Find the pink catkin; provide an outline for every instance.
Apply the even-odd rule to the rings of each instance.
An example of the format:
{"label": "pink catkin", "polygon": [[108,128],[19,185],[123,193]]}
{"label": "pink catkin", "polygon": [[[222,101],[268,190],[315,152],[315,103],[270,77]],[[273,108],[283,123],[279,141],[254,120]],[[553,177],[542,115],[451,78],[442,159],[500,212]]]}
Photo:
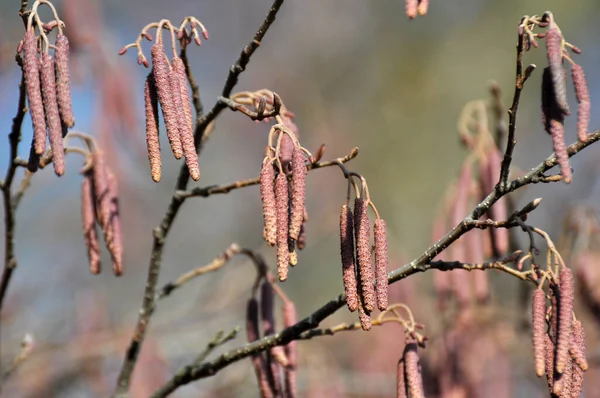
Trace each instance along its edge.
{"label": "pink catkin", "polygon": [[565,372],[567,366],[570,359],[569,354],[569,349],[571,344],[573,325],[573,311],[574,291],[572,271],[566,267],[561,270],[559,275],[560,283],[558,302],[558,334],[556,348],[556,360],[555,367],[557,372],[561,374]]}
{"label": "pink catkin", "polygon": [[[289,398],[297,398],[297,378],[298,356],[298,347],[296,341],[292,341],[283,347],[288,360],[288,365],[285,370],[285,389],[286,393],[285,396]],[[285,328],[295,325],[297,321],[297,315],[294,303],[290,301],[285,301],[283,305],[283,323]]]}
{"label": "pink catkin", "polygon": [[408,398],[407,390],[406,388],[405,377],[404,360],[400,359],[397,364],[397,368],[396,398]]}
{"label": "pink catkin", "polygon": [[564,126],[562,122],[558,120],[552,119],[549,122],[549,131],[552,137],[554,153],[556,154],[557,162],[560,168],[560,172],[564,182],[568,184],[572,179],[572,174],[564,136]]}
{"label": "pink catkin", "polygon": [[276,211],[277,229],[276,227],[277,241],[277,254],[278,276],[279,280],[283,281],[287,279],[290,256],[288,244],[289,212],[289,205],[288,184],[286,175],[283,173],[279,173],[275,180],[275,191]]}
{"label": "pink catkin", "polygon": [[533,339],[534,359],[537,377],[540,377],[544,375],[545,371],[545,346],[546,324],[545,318],[546,308],[546,299],[544,291],[540,289],[536,289],[533,294],[532,307],[532,333]]}
{"label": "pink catkin", "polygon": [[417,9],[418,15],[423,16],[425,16],[426,15],[428,10],[429,0],[420,0]]}
{"label": "pink catkin", "polygon": [[419,367],[418,347],[416,341],[411,338],[407,338],[403,356],[405,367],[405,372],[406,384],[411,398],[424,398],[424,394],[422,376]]}
{"label": "pink catkin", "polygon": [[69,43],[68,39],[65,35],[59,34],[56,39],[55,47],[56,46],[55,56],[56,64],[56,83],[57,97],[61,120],[65,126],[69,128],[73,127],[75,123],[75,119],[73,114],[72,105],[70,85],[70,74],[68,66],[69,52]]}
{"label": "pink catkin", "polygon": [[362,330],[367,331],[371,329],[372,325],[371,318],[369,312],[365,311],[365,309],[362,302],[359,299],[358,304],[358,309],[359,319],[361,326]]}
{"label": "pink catkin", "polygon": [[375,279],[371,259],[370,226],[368,215],[368,206],[363,198],[356,198],[354,206],[354,227],[356,247],[356,255],[360,284],[361,299],[363,303],[365,311],[369,313],[375,308],[375,290],[374,285]]}
{"label": "pink catkin", "polygon": [[275,246],[277,242],[277,218],[274,181],[275,179],[275,170],[271,162],[266,158],[262,165],[260,173],[260,192],[263,211],[264,224],[263,233],[263,237],[269,246]]}
{"label": "pink catkin", "polygon": [[571,389],[571,397],[580,397],[583,383],[583,372],[588,369],[588,364],[585,355],[586,348],[585,345],[585,334],[581,322],[578,320],[573,323],[573,338],[571,348],[571,355],[577,366],[573,365],[573,369]]}
{"label": "pink catkin", "polygon": [[154,182],[159,182],[161,178],[161,159],[160,152],[159,129],[158,100],[156,88],[153,74],[151,71],[146,78],[144,91],[145,105],[146,135],[148,155],[151,171],[151,176]]}
{"label": "pink catkin", "polygon": [[413,19],[417,16],[418,10],[418,0],[405,0],[405,9],[406,15],[409,19]]}
{"label": "pink catkin", "polygon": [[96,220],[92,181],[92,177],[90,173],[87,172],[82,183],[82,192],[81,196],[82,206],[82,217],[83,235],[87,250],[89,261],[90,270],[92,274],[99,274],[101,270],[100,251],[97,229],[96,228]]}
{"label": "pink catkin", "polygon": [[292,152],[291,169],[292,169],[291,190],[291,206],[289,234],[290,239],[297,241],[299,236],[303,220],[305,204],[306,176],[307,172],[304,154],[301,148],[295,147]]}
{"label": "pink catkin", "polygon": [[[257,353],[252,355],[251,356],[251,360],[256,376],[261,398],[271,398],[273,396],[267,375],[266,363],[264,358],[263,353]],[[255,298],[251,298],[247,303],[246,316],[246,330],[248,342],[252,342],[258,340],[260,336],[259,331],[259,322],[258,303]]]}
{"label": "pink catkin", "polygon": [[65,171],[63,141],[59,110],[56,95],[56,86],[54,61],[48,53],[43,53],[41,64],[41,80],[44,108],[48,130],[53,163],[55,173],[59,176],[63,175]]}
{"label": "pink catkin", "polygon": [[179,130],[177,114],[173,101],[171,90],[168,77],[168,69],[167,62],[165,58],[164,48],[162,44],[154,44],[151,49],[151,54],[152,58],[154,78],[157,90],[158,99],[161,107],[169,141],[171,146],[172,151],[176,159],[180,159],[183,155],[183,150]]}
{"label": "pink catkin", "polygon": [[579,141],[583,142],[587,141],[588,130],[591,114],[591,104],[585,74],[582,67],[577,64],[573,64],[571,68],[572,78],[574,84],[576,96],[579,106],[578,111],[577,132]]}
{"label": "pink catkin", "polygon": [[[263,335],[266,336],[271,335],[275,333],[274,306],[274,293],[271,284],[265,280],[261,286],[260,309],[262,323]],[[281,389],[281,383],[279,377],[279,365],[269,350],[268,352],[267,350],[266,357],[267,376],[276,396],[280,396]]]}
{"label": "pink catkin", "polygon": [[354,251],[354,238],[353,217],[351,209],[347,205],[343,205],[341,209],[340,220],[341,261],[342,265],[343,279],[348,309],[352,312],[356,311],[358,307],[358,298]]}
{"label": "pink catkin", "polygon": [[385,311],[388,306],[388,276],[387,272],[388,266],[388,254],[387,237],[386,222],[382,219],[377,219],[374,224],[375,263],[376,295],[378,309],[381,311]]}
{"label": "pink catkin", "polygon": [[550,336],[546,333],[544,336],[544,345],[545,349],[544,352],[545,356],[544,358],[546,378],[549,389],[552,391],[554,382],[554,367],[555,347]]}
{"label": "pink catkin", "polygon": [[179,84],[185,118],[187,125],[189,129],[193,134],[193,118],[192,111],[190,103],[190,99],[187,76],[185,66],[181,58],[175,56],[171,62],[173,69],[178,76],[179,80]]}
{"label": "pink catkin", "polygon": [[25,35],[23,45],[23,67],[27,96],[29,104],[29,109],[32,120],[34,135],[33,143],[34,141],[35,154],[39,155],[43,154],[46,148],[46,125],[42,95],[40,77],[40,61],[37,55],[37,40],[35,36],[33,28],[29,28]]}
{"label": "pink catkin", "polygon": [[107,168],[107,179],[110,213],[108,227],[106,231],[106,243],[112,258],[113,264],[113,273],[117,276],[121,276],[123,272],[123,248],[120,216],[119,212],[118,193],[118,182],[116,176]]}
{"label": "pink catkin", "polygon": [[[452,211],[452,224],[456,225],[461,222],[466,215],[470,188],[472,184],[472,174],[471,165],[465,161],[460,171],[459,177],[456,183],[456,194]],[[459,270],[451,271],[451,276],[453,284],[453,292],[460,306],[465,307],[469,305],[472,297],[470,282],[470,276],[467,272]],[[451,244],[450,248],[453,259],[457,261],[466,261],[466,238],[464,236]]]}
{"label": "pink catkin", "polygon": [[546,49],[549,67],[552,79],[556,103],[563,114],[567,115],[570,114],[566,93],[566,81],[562,64],[563,55],[562,50],[562,36],[555,24],[552,22],[545,35],[546,41]]}

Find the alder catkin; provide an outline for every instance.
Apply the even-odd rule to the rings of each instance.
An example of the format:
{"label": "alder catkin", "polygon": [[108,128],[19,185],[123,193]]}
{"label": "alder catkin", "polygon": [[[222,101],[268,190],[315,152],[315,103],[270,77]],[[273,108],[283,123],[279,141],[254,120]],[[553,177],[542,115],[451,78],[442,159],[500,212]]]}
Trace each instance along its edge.
{"label": "alder catkin", "polygon": [[544,336],[544,341],[545,351],[544,349],[545,357],[545,370],[547,382],[550,391],[552,391],[554,382],[554,367],[555,347],[550,336],[546,333]]}
{"label": "alder catkin", "polygon": [[56,49],[55,53],[56,69],[56,83],[57,97],[61,120],[64,125],[69,128],[73,127],[75,123],[72,107],[72,103],[70,85],[70,74],[68,66],[69,54],[69,42],[67,37],[62,34],[58,34],[55,45]]}
{"label": "alder catkin", "polygon": [[159,129],[158,98],[152,70],[146,77],[144,90],[145,106],[146,136],[148,152],[148,156],[151,170],[151,176],[154,182],[159,182],[161,178],[161,159],[160,152]]}
{"label": "alder catkin", "polygon": [[572,174],[564,136],[564,126],[562,121],[551,119],[549,122],[549,131],[552,137],[553,147],[557,160],[557,162],[560,168],[560,173],[565,183],[570,183],[572,179]]}
{"label": "alder catkin", "polygon": [[353,313],[358,307],[358,298],[354,251],[354,240],[353,217],[351,209],[347,205],[343,205],[341,209],[340,220],[341,261],[342,262],[343,280],[345,291],[347,307]]}
{"label": "alder catkin", "polygon": [[[298,354],[297,341],[292,341],[283,347],[288,361],[288,365],[285,370],[285,385],[286,397],[291,398],[297,397],[297,378]],[[297,320],[297,315],[294,303],[288,300],[283,303],[283,323],[285,329],[296,324]]]}
{"label": "alder catkin", "polygon": [[420,0],[417,9],[418,15],[423,16],[427,15],[428,7],[429,0]]}
{"label": "alder catkin", "polygon": [[81,188],[81,201],[83,234],[88,256],[91,274],[99,274],[101,270],[100,252],[100,248],[97,230],[96,227],[96,215],[95,210],[92,177],[90,173],[85,173]]}
{"label": "alder catkin", "polygon": [[588,130],[591,114],[591,104],[585,74],[582,67],[576,63],[571,66],[572,79],[574,84],[576,96],[579,105],[578,109],[577,132],[579,141],[583,142],[587,141]]}
{"label": "alder catkin", "polygon": [[368,215],[368,206],[364,199],[356,197],[354,207],[354,227],[356,247],[356,256],[360,283],[361,285],[361,298],[366,312],[372,312],[375,306],[375,292],[374,283],[375,281],[371,259],[370,226]]}
{"label": "alder catkin", "polygon": [[413,19],[417,16],[418,10],[418,0],[405,0],[405,9],[406,15],[409,19]]}
{"label": "alder catkin", "polygon": [[[490,185],[485,193],[486,195],[494,189],[495,184],[500,180],[501,170],[502,155],[496,146],[492,146],[487,150],[488,164],[488,168],[487,172]],[[509,250],[509,230],[505,228],[491,228],[490,237],[497,255],[502,256]],[[501,221],[507,219],[507,205],[506,198],[502,197],[491,207],[489,213],[491,218],[496,221]]]}
{"label": "alder catkin", "polygon": [[535,367],[537,376],[540,377],[544,375],[545,371],[545,346],[546,324],[545,320],[546,306],[546,299],[544,291],[541,289],[536,289],[534,292],[532,302],[532,329],[533,343]]}
{"label": "alder catkin", "polygon": [[179,130],[177,113],[173,101],[168,75],[168,67],[163,45],[157,43],[152,46],[151,51],[154,78],[159,102],[162,110],[163,117],[172,151],[176,159],[180,159],[183,155],[183,150]]}
{"label": "alder catkin", "polygon": [[563,267],[560,272],[559,276],[560,284],[558,302],[558,334],[556,348],[556,360],[555,367],[557,372],[561,374],[565,372],[567,366],[570,359],[569,354],[569,349],[571,345],[573,320],[573,308],[574,294],[573,277],[572,272],[569,268]]}
{"label": "alder catkin", "polygon": [[[262,322],[263,335],[266,336],[271,335],[275,333],[274,306],[274,294],[272,284],[266,280],[261,284],[260,311]],[[280,395],[281,387],[279,376],[279,365],[269,350],[266,353],[266,359],[267,377],[276,397]]]}
{"label": "alder catkin", "polygon": [[586,371],[589,366],[585,354],[586,350],[585,341],[585,335],[583,327],[580,320],[573,321],[572,339],[570,347],[570,354],[573,359],[577,365],[582,371]]}
{"label": "alder catkin", "polygon": [[[267,375],[266,362],[263,353],[256,353],[251,355],[251,360],[256,376],[261,398],[272,398],[273,396]],[[258,340],[260,336],[259,331],[258,303],[255,298],[251,298],[247,303],[246,316],[246,331],[248,342],[252,342]]]}
{"label": "alder catkin", "polygon": [[405,367],[406,384],[411,398],[424,398],[424,394],[422,376],[419,367],[418,347],[417,343],[414,339],[409,337],[406,342],[403,356]]}
{"label": "alder catkin", "polygon": [[116,176],[112,173],[110,169],[106,170],[110,211],[108,227],[106,230],[106,243],[112,259],[113,265],[113,272],[115,276],[121,276],[123,272],[123,248],[121,226],[121,221],[119,212],[118,183]]}
{"label": "alder catkin", "polygon": [[397,364],[397,368],[396,398],[408,398],[407,389],[406,390],[405,376],[404,361],[401,357]]}
{"label": "alder catkin", "polygon": [[289,237],[294,240],[298,240],[304,216],[305,201],[306,179],[307,170],[303,150],[295,146],[292,152],[291,168],[292,170],[291,189],[291,207],[289,233]]}
{"label": "alder catkin", "polygon": [[361,326],[362,330],[367,331],[371,329],[372,325],[371,318],[369,312],[365,311],[362,301],[358,300],[358,309],[359,319]]}
{"label": "alder catkin", "polygon": [[275,179],[275,192],[276,214],[276,219],[277,225],[276,229],[277,239],[277,253],[278,275],[279,280],[283,281],[287,279],[288,269],[290,256],[288,244],[289,212],[289,199],[287,178],[285,174],[280,172]]}
{"label": "alder catkin", "polygon": [[264,160],[260,173],[260,192],[263,211],[264,224],[263,233],[263,237],[269,246],[274,246],[277,242],[277,218],[275,194],[274,188],[275,170],[271,162],[267,159]]}
{"label": "alder catkin", "polygon": [[32,27],[26,31],[23,43],[23,71],[25,80],[25,84],[34,133],[33,143],[34,141],[35,154],[42,155],[46,148],[46,123],[43,104],[40,77],[40,61],[37,55],[37,40]]}
{"label": "alder catkin", "polygon": [[375,263],[376,295],[378,309],[381,311],[385,311],[388,306],[388,275],[387,271],[388,267],[388,254],[387,237],[386,222],[382,219],[377,219],[374,224]]}
{"label": "alder catkin", "polygon": [[106,167],[103,155],[100,150],[96,149],[92,154],[94,192],[96,204],[97,218],[102,230],[105,234],[109,223],[110,215],[110,199],[107,178]]}
{"label": "alder catkin", "polygon": [[193,134],[193,118],[190,100],[189,90],[188,83],[185,66],[182,59],[176,56],[171,62],[172,67],[179,79],[179,85],[185,118],[187,126]]}
{"label": "alder catkin", "polygon": [[565,72],[562,63],[563,56],[562,49],[562,36],[555,24],[552,22],[545,35],[546,43],[546,50],[549,68],[551,75],[552,84],[554,91],[556,103],[563,114],[568,115],[570,114],[569,106],[567,101]]}
{"label": "alder catkin", "polygon": [[58,176],[64,175],[65,170],[63,141],[59,110],[56,95],[56,86],[54,61],[48,53],[43,53],[41,63],[41,81],[44,109],[48,130],[50,145],[52,152],[52,159],[55,172]]}

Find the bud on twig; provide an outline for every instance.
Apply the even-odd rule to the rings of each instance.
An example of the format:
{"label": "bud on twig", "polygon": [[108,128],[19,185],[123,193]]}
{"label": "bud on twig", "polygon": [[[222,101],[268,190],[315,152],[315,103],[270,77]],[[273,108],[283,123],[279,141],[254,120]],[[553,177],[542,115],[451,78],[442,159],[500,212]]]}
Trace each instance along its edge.
{"label": "bud on twig", "polygon": [[345,286],[346,302],[348,307],[351,312],[355,312],[358,307],[357,283],[356,276],[354,252],[354,240],[353,217],[351,209],[346,204],[341,207],[340,222],[341,258],[342,265],[344,288]]}
{"label": "bud on twig", "polygon": [[70,74],[68,66],[69,52],[69,44],[68,39],[65,35],[59,34],[56,39],[55,47],[56,46],[55,56],[56,64],[56,83],[57,97],[61,120],[66,127],[70,128],[74,126],[75,122],[72,107],[72,103],[70,85]]}
{"label": "bud on twig", "polygon": [[354,227],[356,246],[356,255],[358,266],[359,278],[361,285],[361,298],[366,312],[372,312],[375,306],[375,300],[374,277],[371,260],[370,227],[368,216],[368,206],[364,199],[356,197],[354,207]]}
{"label": "bud on twig", "polygon": [[295,147],[292,152],[291,169],[292,169],[291,190],[291,208],[289,232],[289,237],[294,240],[298,240],[303,219],[305,202],[306,178],[307,171],[305,163],[305,158],[302,149]]}
{"label": "bud on twig", "polygon": [[160,152],[159,129],[158,100],[153,72],[151,71],[146,78],[144,91],[145,103],[146,136],[148,152],[148,156],[151,170],[151,176],[154,182],[159,182],[161,177],[161,161]]}
{"label": "bud on twig", "polygon": [[101,269],[99,241],[96,226],[96,213],[94,201],[92,177],[90,173],[86,173],[82,183],[82,192],[81,196],[83,235],[87,250],[89,260],[90,270],[92,274],[99,274]]}
{"label": "bud on twig", "polygon": [[54,61],[48,53],[43,53],[41,64],[41,80],[44,109],[48,128],[50,145],[52,152],[52,157],[55,173],[59,176],[63,175],[65,171],[63,141],[59,110],[56,95],[56,86]]}
{"label": "bud on twig", "polygon": [[279,280],[283,281],[287,279],[289,260],[288,234],[289,222],[288,218],[289,216],[289,198],[287,176],[281,172],[277,176],[275,182],[275,197],[277,221],[276,234],[277,232],[277,253],[278,275]]}
{"label": "bud on twig", "polygon": [[277,243],[277,219],[275,193],[274,189],[275,171],[271,162],[267,159],[264,160],[260,173],[260,190],[263,212],[264,223],[263,236],[268,245],[273,246]]}
{"label": "bud on twig", "polygon": [[388,306],[388,281],[387,277],[388,259],[387,233],[386,226],[386,222],[382,219],[377,219],[374,224],[375,261],[376,296],[378,309],[381,311],[385,311]]}
{"label": "bud on twig", "polygon": [[556,362],[555,367],[557,372],[561,374],[565,372],[567,365],[570,360],[569,353],[569,349],[571,345],[573,320],[573,306],[574,294],[573,277],[572,272],[569,268],[563,267],[560,272],[559,276],[560,280],[559,300],[558,305],[558,334],[556,348]]}
{"label": "bud on twig", "polygon": [[534,291],[532,303],[532,329],[533,341],[534,357],[537,377],[543,376],[545,369],[545,346],[546,324],[545,319],[546,305],[545,301],[546,299],[544,291],[538,288]]}
{"label": "bud on twig", "polygon": [[46,146],[46,124],[42,97],[40,77],[40,62],[37,56],[37,40],[35,36],[33,28],[29,28],[25,35],[23,43],[23,68],[30,114],[32,119],[34,134],[34,140],[35,154],[40,155],[44,153]]}

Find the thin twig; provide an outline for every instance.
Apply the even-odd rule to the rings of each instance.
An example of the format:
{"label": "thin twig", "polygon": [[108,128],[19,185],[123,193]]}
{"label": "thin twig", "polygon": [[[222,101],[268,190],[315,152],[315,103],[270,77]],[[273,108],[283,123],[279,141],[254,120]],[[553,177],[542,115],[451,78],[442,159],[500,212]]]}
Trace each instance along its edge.
{"label": "thin twig", "polygon": [[0,392],[2,386],[6,381],[28,357],[33,349],[34,343],[33,336],[30,334],[26,334],[23,339],[21,343],[21,348],[18,353],[13,359],[9,367],[5,370],[0,378]]}

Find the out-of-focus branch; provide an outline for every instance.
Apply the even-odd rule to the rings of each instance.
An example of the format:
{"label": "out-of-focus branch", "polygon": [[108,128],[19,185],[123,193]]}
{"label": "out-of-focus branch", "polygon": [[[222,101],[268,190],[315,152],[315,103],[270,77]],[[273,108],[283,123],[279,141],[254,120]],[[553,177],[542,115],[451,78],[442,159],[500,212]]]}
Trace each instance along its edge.
{"label": "out-of-focus branch", "polygon": [[13,359],[13,360],[6,370],[3,373],[0,378],[0,392],[4,383],[17,369],[27,358],[31,352],[33,348],[34,344],[33,336],[29,334],[26,334],[23,339],[21,343],[21,348],[18,353]]}

